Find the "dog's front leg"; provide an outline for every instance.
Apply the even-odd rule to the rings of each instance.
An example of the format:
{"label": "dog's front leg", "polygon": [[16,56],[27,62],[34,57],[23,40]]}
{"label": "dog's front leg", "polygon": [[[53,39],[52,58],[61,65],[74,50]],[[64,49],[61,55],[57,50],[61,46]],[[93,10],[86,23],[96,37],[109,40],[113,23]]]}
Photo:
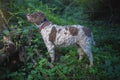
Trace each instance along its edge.
{"label": "dog's front leg", "polygon": [[53,68],[54,67],[53,63],[55,59],[55,54],[54,47],[49,47],[48,49],[49,55],[50,53],[51,63],[49,63],[50,68]]}
{"label": "dog's front leg", "polygon": [[48,51],[50,55],[51,61],[51,63],[53,63],[55,59],[55,54],[54,49],[52,49]]}
{"label": "dog's front leg", "polygon": [[47,48],[50,55],[51,61],[51,63],[53,63],[55,59],[55,52],[54,48],[55,48],[53,44],[50,43],[46,45]]}

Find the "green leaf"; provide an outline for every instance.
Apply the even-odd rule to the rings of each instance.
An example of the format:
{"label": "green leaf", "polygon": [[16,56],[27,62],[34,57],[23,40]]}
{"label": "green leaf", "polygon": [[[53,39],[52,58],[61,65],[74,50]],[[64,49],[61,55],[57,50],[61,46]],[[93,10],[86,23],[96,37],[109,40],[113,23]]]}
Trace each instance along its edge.
{"label": "green leaf", "polygon": [[4,30],[3,32],[5,35],[9,35],[10,33],[8,30]]}
{"label": "green leaf", "polygon": [[23,32],[24,33],[28,33],[30,31],[28,29],[24,29]]}

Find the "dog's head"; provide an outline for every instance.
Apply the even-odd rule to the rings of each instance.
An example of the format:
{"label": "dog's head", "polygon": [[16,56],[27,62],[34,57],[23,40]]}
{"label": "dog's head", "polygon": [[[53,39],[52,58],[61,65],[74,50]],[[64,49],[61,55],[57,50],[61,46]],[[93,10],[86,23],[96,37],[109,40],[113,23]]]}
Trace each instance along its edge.
{"label": "dog's head", "polygon": [[39,25],[46,20],[46,17],[44,13],[40,12],[34,12],[36,13],[28,14],[27,13],[27,18],[29,22],[36,23],[34,24]]}

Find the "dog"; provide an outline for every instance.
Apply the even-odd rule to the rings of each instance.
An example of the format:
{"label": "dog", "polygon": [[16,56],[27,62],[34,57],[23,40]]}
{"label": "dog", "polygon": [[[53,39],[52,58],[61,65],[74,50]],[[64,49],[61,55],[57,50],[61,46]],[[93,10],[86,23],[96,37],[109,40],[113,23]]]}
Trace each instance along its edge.
{"label": "dog", "polygon": [[70,25],[62,26],[54,24],[53,24],[47,20],[47,19],[46,15],[42,12],[33,12],[35,13],[27,14],[26,16],[28,21],[35,24],[39,29],[41,33],[46,46],[48,51],[50,54],[51,59],[51,63],[53,63],[55,59],[55,48],[58,47],[66,47],[74,44],[78,46],[79,58],[80,61],[82,59],[84,54],[86,54],[88,57],[90,64],[89,66],[92,66],[93,64],[93,59],[92,50],[91,48],[94,43],[93,36],[93,34],[89,28],[81,26],[82,25]]}

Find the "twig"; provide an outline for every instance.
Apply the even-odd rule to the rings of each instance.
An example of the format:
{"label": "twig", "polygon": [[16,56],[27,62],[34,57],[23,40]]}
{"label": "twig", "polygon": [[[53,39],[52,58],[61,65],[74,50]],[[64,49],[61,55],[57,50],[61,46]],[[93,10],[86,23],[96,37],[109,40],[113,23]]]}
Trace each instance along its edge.
{"label": "twig", "polygon": [[1,9],[0,10],[0,14],[3,21],[3,27],[9,31],[10,31],[9,27],[7,26],[9,26],[5,17]]}

